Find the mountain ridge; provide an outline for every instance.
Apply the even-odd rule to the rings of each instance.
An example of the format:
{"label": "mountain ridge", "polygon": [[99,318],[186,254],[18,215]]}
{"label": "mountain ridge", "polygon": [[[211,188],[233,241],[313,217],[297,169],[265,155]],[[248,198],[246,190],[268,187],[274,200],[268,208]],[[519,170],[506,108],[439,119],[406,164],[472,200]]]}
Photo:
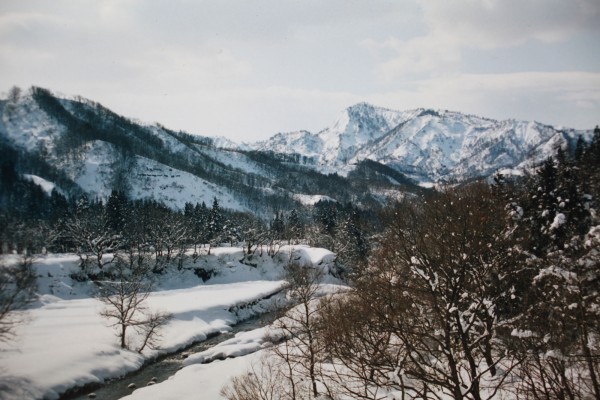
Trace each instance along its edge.
{"label": "mountain ridge", "polygon": [[[131,200],[156,200],[181,211],[187,203],[211,203],[214,197],[220,198],[222,207],[243,212],[254,212],[267,216],[275,210],[286,210],[299,207],[315,198],[331,198],[341,202],[353,201],[364,206],[386,200],[380,194],[383,190],[396,196],[420,190],[407,182],[399,185],[384,177],[373,183],[365,180],[352,180],[333,174],[323,173],[307,167],[300,157],[278,153],[219,147],[222,141],[170,130],[160,125],[142,125],[115,113],[95,102],[79,97],[72,99],[61,98],[43,88],[33,88],[27,92],[0,102],[3,123],[0,127],[0,144],[4,153],[13,154],[15,162],[7,160],[2,167],[29,178],[32,182],[47,182],[70,196],[84,195],[105,201],[113,190],[124,192]],[[231,142],[225,142],[231,148]]]}
{"label": "mountain ridge", "polygon": [[[314,160],[313,167],[323,171],[339,170],[346,174],[350,171],[348,167],[362,160],[368,159],[389,165],[423,183],[432,182],[459,181],[487,175],[501,168],[525,168],[525,164],[540,162],[558,148],[570,145],[580,136],[589,141],[592,130],[586,131],[553,127],[542,123],[510,119],[501,121],[453,111],[422,108],[404,111],[396,111],[371,105],[363,102],[345,109],[339,118],[328,127],[315,134],[304,131],[278,135],[250,146],[258,149],[289,153],[299,152],[311,155]],[[287,137],[294,139],[286,144]],[[374,123],[365,125],[365,121]]]}
{"label": "mountain ridge", "polygon": [[73,98],[59,97],[46,89],[34,88],[0,101],[0,144],[17,159],[14,170],[36,182],[46,181],[70,195],[85,195],[105,200],[113,189],[121,190],[133,199],[153,199],[180,210],[187,203],[210,203],[215,196],[221,198],[224,208],[267,215],[272,211],[300,207],[316,198],[330,198],[342,202],[352,201],[367,207],[421,191],[417,184],[425,187],[444,182],[458,182],[491,175],[501,168],[518,169],[540,161],[553,153],[557,146],[565,147],[580,135],[588,139],[592,132],[559,129],[538,123],[509,120],[501,121],[444,110],[419,109],[396,111],[362,102],[346,108],[333,123],[316,133],[305,131],[279,133],[264,141],[237,144],[223,137],[208,137],[173,131],[159,124],[148,125],[120,116],[98,103],[78,96]]}

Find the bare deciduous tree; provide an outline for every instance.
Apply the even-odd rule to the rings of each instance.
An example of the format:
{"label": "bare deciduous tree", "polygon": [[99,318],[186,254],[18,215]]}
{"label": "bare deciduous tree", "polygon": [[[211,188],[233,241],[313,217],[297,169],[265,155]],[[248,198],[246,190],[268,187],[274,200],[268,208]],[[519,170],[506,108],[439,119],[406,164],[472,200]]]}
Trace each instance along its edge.
{"label": "bare deciduous tree", "polygon": [[86,209],[77,213],[63,225],[62,234],[65,238],[71,241],[76,245],[81,262],[82,271],[85,270],[89,262],[89,258],[95,259],[96,266],[101,270],[108,264],[112,262],[112,258],[108,261],[104,259],[105,254],[115,252],[123,243],[123,239],[121,235],[112,231],[109,227],[109,221],[103,207],[96,212]]}
{"label": "bare deciduous tree", "polygon": [[0,341],[4,341],[10,339],[13,335],[13,331],[16,325],[23,321],[18,314],[18,310],[23,308],[33,300],[36,287],[36,279],[32,268],[33,258],[27,254],[19,255],[17,262],[11,262],[6,258],[0,259]]}
{"label": "bare deciduous tree", "polygon": [[329,300],[321,310],[321,318],[326,321],[320,334],[324,341],[327,352],[333,361],[327,373],[330,381],[336,382],[337,391],[354,399],[378,399],[387,397],[387,389],[394,389],[396,383],[388,378],[395,373],[397,366],[402,364],[405,349],[394,338],[390,331],[381,327],[378,322],[378,316],[372,314],[369,305],[365,304],[355,293],[345,293]]}
{"label": "bare deciduous tree", "polygon": [[318,333],[322,325],[320,317],[320,311],[323,306],[323,301],[318,298],[320,285],[323,278],[323,272],[311,266],[302,265],[296,262],[290,262],[286,268],[285,278],[289,283],[288,296],[294,305],[291,309],[287,310],[273,325],[274,331],[284,338],[283,342],[278,346],[274,346],[272,352],[278,362],[278,372],[285,383],[284,387],[287,398],[297,399],[314,398],[329,392],[328,384],[323,378],[322,366],[326,355],[324,344]]}
{"label": "bare deciduous tree", "polygon": [[[289,388],[285,388],[285,381],[280,371],[276,360],[267,355],[261,358],[259,362],[251,365],[250,370],[242,375],[234,377],[229,384],[224,386],[220,393],[228,400],[275,400],[282,399]],[[296,398],[291,396],[288,398]]]}
{"label": "bare deciduous tree", "polygon": [[[413,398],[436,398],[440,396],[479,400],[494,396],[518,361],[506,355],[500,331],[503,321],[499,306],[511,302],[510,291],[504,289],[502,280],[510,271],[516,261],[510,251],[510,240],[503,233],[503,207],[495,202],[487,186],[474,185],[460,190],[450,190],[430,197],[422,204],[410,203],[403,209],[395,209],[381,244],[368,268],[356,280],[356,295],[365,308],[363,312],[380,334],[379,338],[383,343],[374,342],[370,348],[388,352],[382,359],[388,359],[396,364],[379,366],[371,354],[367,362],[377,369],[374,376],[387,376],[387,385],[391,385]],[[361,334],[370,341],[379,337],[364,336],[364,331],[351,330],[349,334]],[[498,374],[500,364],[504,371]]]}
{"label": "bare deciduous tree", "polygon": [[111,271],[113,279],[97,283],[100,285],[98,299],[107,306],[101,311],[101,316],[108,319],[117,330],[121,348],[129,348],[127,329],[132,328],[140,337],[140,342],[136,350],[141,353],[146,347],[157,348],[160,330],[171,318],[170,314],[162,312],[150,312],[145,303],[152,289],[152,282],[150,278],[151,267],[147,259],[131,252],[126,255],[118,255]]}

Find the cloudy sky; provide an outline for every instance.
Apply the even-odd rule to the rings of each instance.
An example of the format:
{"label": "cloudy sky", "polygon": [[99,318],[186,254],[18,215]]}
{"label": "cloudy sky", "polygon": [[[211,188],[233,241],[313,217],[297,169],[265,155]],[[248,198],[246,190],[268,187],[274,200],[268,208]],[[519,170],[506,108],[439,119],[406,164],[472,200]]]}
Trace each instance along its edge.
{"label": "cloudy sky", "polygon": [[591,0],[199,0],[0,0],[0,92],[6,93],[11,86],[41,86],[66,95],[80,95],[99,102],[125,116],[197,134],[227,137],[240,142],[264,139],[276,133],[305,129],[317,132],[334,121],[341,110],[362,100],[384,107],[401,110],[422,107],[447,109],[499,119],[514,118],[588,129],[600,123],[600,0]]}

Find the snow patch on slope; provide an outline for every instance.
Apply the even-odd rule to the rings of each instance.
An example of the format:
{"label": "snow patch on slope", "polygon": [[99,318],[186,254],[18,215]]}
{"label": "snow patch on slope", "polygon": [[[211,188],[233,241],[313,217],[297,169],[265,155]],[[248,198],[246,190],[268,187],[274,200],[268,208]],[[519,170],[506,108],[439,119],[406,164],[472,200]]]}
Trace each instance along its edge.
{"label": "snow patch on slope", "polygon": [[54,142],[64,134],[65,128],[59,125],[42,110],[31,96],[22,94],[16,104],[4,102],[2,116],[2,120],[7,138],[12,141],[15,145],[31,151],[43,149],[51,153],[54,147]]}
{"label": "snow patch on slope", "polygon": [[65,197],[65,192],[54,184],[54,183],[47,180],[38,176],[29,174],[23,174],[23,178],[32,182],[37,185],[41,187],[47,195],[50,195],[54,189],[55,189]]}
{"label": "snow patch on slope", "polygon": [[129,176],[130,194],[133,199],[154,199],[176,209],[182,210],[187,202],[194,204],[204,202],[209,206],[215,197],[219,200],[220,206],[232,210],[249,211],[247,207],[234,197],[230,191],[187,172],[175,169],[143,157],[136,157],[135,169]]}
{"label": "snow patch on slope", "polygon": [[324,195],[312,195],[298,194],[294,194],[293,197],[296,200],[305,205],[313,205],[319,202],[320,201],[329,201],[336,202],[336,200],[328,196]]}

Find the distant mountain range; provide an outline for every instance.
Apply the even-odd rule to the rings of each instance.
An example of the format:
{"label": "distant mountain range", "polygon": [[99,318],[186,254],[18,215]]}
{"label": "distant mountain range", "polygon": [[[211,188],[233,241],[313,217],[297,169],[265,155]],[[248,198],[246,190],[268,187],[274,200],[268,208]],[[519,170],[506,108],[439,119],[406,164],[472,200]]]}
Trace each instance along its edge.
{"label": "distant mountain range", "polygon": [[326,198],[344,202],[350,201],[367,206],[384,202],[441,182],[458,182],[491,175],[500,170],[518,171],[534,165],[555,152],[558,146],[573,144],[580,135],[589,140],[593,132],[561,129],[535,122],[499,121],[453,112],[424,109],[394,111],[362,103],[347,108],[332,125],[315,134],[305,131],[278,134],[265,141],[254,143],[235,143],[223,138],[196,136],[170,130],[159,125],[144,125],[116,114],[97,103],[79,97],[70,99],[59,97],[45,89],[33,88],[26,91],[12,91],[8,99],[0,101],[0,149],[3,154],[13,154],[15,169],[47,190],[55,189],[69,196],[86,195],[104,199],[114,190],[124,191],[131,199],[154,199],[181,210],[187,202],[209,204],[216,196],[223,207],[267,215],[274,210],[298,207]]}
{"label": "distant mountain range", "polygon": [[458,182],[474,178],[488,176],[502,169],[518,170],[539,162],[555,152],[558,147],[573,144],[579,136],[590,139],[591,131],[578,131],[571,129],[561,129],[539,123],[512,120],[500,121],[448,111],[421,109],[406,111],[394,111],[362,103],[346,108],[332,125],[315,134],[306,131],[278,134],[265,141],[249,145],[254,149],[288,154],[298,153],[307,158],[307,163],[321,171],[351,171],[357,163],[367,159],[389,166],[420,183]]}

